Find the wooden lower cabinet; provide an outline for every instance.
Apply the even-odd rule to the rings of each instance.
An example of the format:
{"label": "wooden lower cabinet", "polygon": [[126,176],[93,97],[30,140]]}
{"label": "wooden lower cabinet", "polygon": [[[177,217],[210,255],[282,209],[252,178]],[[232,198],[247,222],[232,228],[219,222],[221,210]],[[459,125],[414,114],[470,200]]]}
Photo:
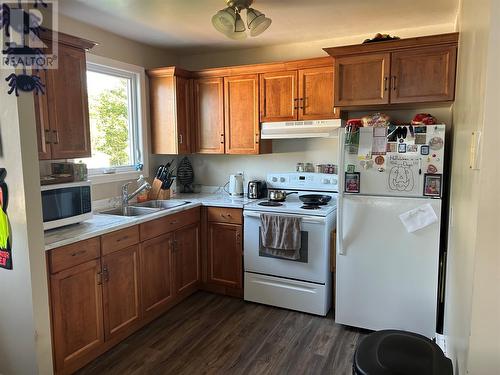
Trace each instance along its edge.
{"label": "wooden lower cabinet", "polygon": [[169,306],[174,297],[172,267],[173,234],[167,234],[147,241],[141,243],[140,256],[142,280],[143,313],[145,317],[158,314],[166,310]]}
{"label": "wooden lower cabinet", "polygon": [[175,232],[174,237],[174,247],[173,257],[174,261],[175,287],[176,294],[180,295],[193,292],[198,288],[200,281],[200,240],[199,242],[200,227],[198,223],[181,229]]}
{"label": "wooden lower cabinet", "polygon": [[210,222],[208,225],[208,282],[238,289],[242,289],[242,226],[238,224],[234,224]]}
{"label": "wooden lower cabinet", "polygon": [[60,272],[50,276],[50,283],[53,331],[55,366],[58,373],[62,373],[65,368],[72,367],[89,357],[102,346],[105,339],[102,306],[101,263],[98,258]]}
{"label": "wooden lower cabinet", "polygon": [[141,318],[140,293],[139,285],[140,279],[139,254],[139,245],[133,246],[119,251],[103,257],[102,262],[103,293],[105,338],[108,340],[114,337],[134,328]]}
{"label": "wooden lower cabinet", "polygon": [[[73,373],[200,288],[201,276],[200,243],[200,208],[194,208],[134,227],[125,229],[49,251],[47,257],[49,276],[54,361],[56,374],[69,374]],[[153,232],[148,224],[164,224],[163,231]]]}

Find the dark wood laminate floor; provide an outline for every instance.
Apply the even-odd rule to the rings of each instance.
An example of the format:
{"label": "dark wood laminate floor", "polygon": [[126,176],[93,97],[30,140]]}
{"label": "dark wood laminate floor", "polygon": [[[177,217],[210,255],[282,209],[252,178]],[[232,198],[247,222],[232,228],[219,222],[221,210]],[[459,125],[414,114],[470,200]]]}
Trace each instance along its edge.
{"label": "dark wood laminate floor", "polygon": [[88,374],[217,374],[333,374],[338,375],[351,374],[352,358],[356,344],[365,332],[335,324],[330,314],[327,318],[246,302],[233,298],[198,292],[171,310],[165,315],[139,331],[80,371],[79,375]]}

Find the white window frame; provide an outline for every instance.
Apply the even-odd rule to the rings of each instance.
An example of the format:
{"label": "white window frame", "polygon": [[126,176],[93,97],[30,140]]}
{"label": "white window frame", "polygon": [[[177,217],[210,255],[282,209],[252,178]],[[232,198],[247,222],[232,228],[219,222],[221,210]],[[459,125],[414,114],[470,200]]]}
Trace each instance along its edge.
{"label": "white window frame", "polygon": [[134,155],[134,159],[142,159],[143,168],[142,171],[137,171],[135,166],[116,167],[116,172],[111,174],[105,174],[104,171],[108,168],[89,169],[89,179],[94,184],[106,183],[136,179],[141,175],[148,177],[149,163],[147,117],[146,88],[146,81],[145,70],[143,67],[88,53],[86,54],[87,69],[99,73],[117,75],[128,79],[132,78],[132,83],[129,90],[136,95],[131,96],[131,102],[132,108],[129,108],[129,118],[137,119],[137,126],[132,126],[133,132],[132,137],[134,137],[136,143],[140,146],[137,155],[133,145],[131,151]]}

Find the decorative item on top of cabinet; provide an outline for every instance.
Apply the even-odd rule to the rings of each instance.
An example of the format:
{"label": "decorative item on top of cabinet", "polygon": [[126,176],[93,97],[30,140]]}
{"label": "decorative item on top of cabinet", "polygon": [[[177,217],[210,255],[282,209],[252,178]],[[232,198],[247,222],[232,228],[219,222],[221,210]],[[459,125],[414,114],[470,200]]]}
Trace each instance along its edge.
{"label": "decorative item on top of cabinet", "polygon": [[325,48],[325,51],[335,58],[335,105],[341,107],[352,107],[372,105],[391,104],[425,103],[430,102],[448,102],[454,100],[457,46],[458,46],[458,33],[445,34],[388,41],[348,46]]}
{"label": "decorative item on top of cabinet", "polygon": [[193,120],[191,116],[192,100],[192,84],[191,73],[173,66],[168,68],[160,68],[147,71],[150,81],[151,121],[151,127],[152,149],[153,154],[188,154],[193,152]]}
{"label": "decorative item on top of cabinet", "polygon": [[193,90],[196,136],[196,143],[195,152],[205,154],[224,154],[225,137],[224,130],[224,89],[223,78],[216,77],[214,78],[198,78],[193,81]]}
{"label": "decorative item on top of cabinet", "polygon": [[[87,91],[86,72],[86,61],[85,52],[97,44],[80,38],[58,33],[58,69],[48,70],[40,74],[41,80],[46,86],[46,95],[34,95],[39,154],[39,160],[82,158],[91,156],[90,132]],[[41,36],[42,40],[49,40],[52,36],[51,32],[43,32]]]}
{"label": "decorative item on top of cabinet", "polygon": [[224,78],[224,88],[225,130],[225,154],[260,154],[272,151],[272,141],[261,141],[260,136],[259,111],[259,78],[257,74],[233,76]]}

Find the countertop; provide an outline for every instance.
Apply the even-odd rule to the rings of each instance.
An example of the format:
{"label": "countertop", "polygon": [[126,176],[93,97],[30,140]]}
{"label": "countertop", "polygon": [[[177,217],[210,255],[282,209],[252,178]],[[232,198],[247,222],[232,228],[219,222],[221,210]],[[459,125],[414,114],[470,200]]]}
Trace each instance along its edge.
{"label": "countertop", "polygon": [[171,209],[158,211],[144,216],[134,217],[125,217],[95,213],[93,218],[82,223],[52,230],[45,232],[45,251],[74,243],[139,224],[173,214],[196,207],[202,206],[209,206],[235,208],[242,208],[248,203],[252,201],[245,197],[234,198],[225,193],[200,193],[196,194],[178,194],[170,200],[181,200],[191,202],[188,204]]}

